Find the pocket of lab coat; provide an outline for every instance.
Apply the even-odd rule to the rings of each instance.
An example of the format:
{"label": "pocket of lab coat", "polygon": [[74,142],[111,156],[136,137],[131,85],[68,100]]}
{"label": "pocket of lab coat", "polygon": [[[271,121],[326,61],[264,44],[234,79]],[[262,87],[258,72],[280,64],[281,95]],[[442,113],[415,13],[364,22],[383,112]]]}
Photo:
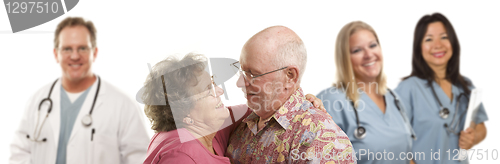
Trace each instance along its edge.
{"label": "pocket of lab coat", "polygon": [[119,158],[120,156],[119,151],[118,142],[115,136],[109,134],[105,134],[96,132],[93,137],[93,140],[91,146],[91,150],[93,151],[91,157],[92,163],[120,163],[120,159]]}
{"label": "pocket of lab coat", "polygon": [[31,150],[35,150],[30,153],[32,153],[32,157],[31,161],[33,164],[49,162],[47,161],[48,153],[47,155],[48,147],[48,143],[43,142],[39,142],[29,141],[33,147],[33,149]]}
{"label": "pocket of lab coat", "polygon": [[88,164],[92,164],[95,163],[94,160],[94,156],[93,152],[95,152],[94,148],[94,144],[95,144],[93,140],[92,139],[89,145],[88,153],[89,155]]}
{"label": "pocket of lab coat", "polygon": [[[31,159],[30,159],[32,164],[44,163],[48,163],[55,162],[55,159],[57,155],[57,147],[55,147],[56,144],[52,135],[51,136],[52,132],[50,128],[45,127],[41,132],[39,137],[37,139],[40,141],[44,139],[47,141],[43,142],[36,142],[28,139],[29,138],[23,138],[25,139],[29,142],[31,154]],[[34,134],[29,134],[32,139],[34,139]]]}

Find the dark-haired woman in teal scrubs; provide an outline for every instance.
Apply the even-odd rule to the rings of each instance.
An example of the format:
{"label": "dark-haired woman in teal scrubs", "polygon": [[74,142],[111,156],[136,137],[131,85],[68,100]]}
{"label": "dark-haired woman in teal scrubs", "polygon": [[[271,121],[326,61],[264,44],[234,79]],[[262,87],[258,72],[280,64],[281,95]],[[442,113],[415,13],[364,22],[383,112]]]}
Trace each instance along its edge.
{"label": "dark-haired woman in teal scrubs", "polygon": [[421,18],[416,27],[414,35],[412,67],[412,73],[401,82],[395,91],[400,95],[402,100],[407,107],[407,114],[418,138],[413,144],[412,152],[424,153],[425,159],[417,156],[413,160],[417,163],[431,163],[435,164],[450,163],[468,163],[467,159],[461,161],[459,153],[460,149],[469,149],[483,140],[486,136],[486,128],[484,122],[489,119],[482,104],[480,104],[478,112],[474,119],[476,125],[475,128],[465,127],[466,114],[471,93],[471,90],[475,88],[470,79],[465,77],[460,74],[460,46],[453,27],[446,17],[438,13],[427,15]]}

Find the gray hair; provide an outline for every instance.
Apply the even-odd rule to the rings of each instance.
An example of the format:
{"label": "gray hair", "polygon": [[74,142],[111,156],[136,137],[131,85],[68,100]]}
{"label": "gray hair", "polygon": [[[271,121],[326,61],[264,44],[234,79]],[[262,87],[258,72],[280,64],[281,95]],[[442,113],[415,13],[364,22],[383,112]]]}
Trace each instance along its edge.
{"label": "gray hair", "polygon": [[[193,88],[195,86],[199,83],[198,77],[205,69],[208,64],[205,56],[198,54],[189,53],[180,60],[174,56],[171,56],[155,64],[150,73],[147,77],[143,87],[144,91],[142,95],[142,99],[145,105],[144,110],[145,113],[152,125],[151,129],[157,132],[168,131],[183,127],[182,119],[186,117],[194,106],[195,105],[194,100],[191,96],[195,94]],[[168,96],[168,102],[166,102],[165,96]],[[163,84],[164,85],[167,92],[164,92]]]}
{"label": "gray hair", "polygon": [[280,44],[279,45],[276,51],[276,56],[272,64],[279,68],[285,67],[291,65],[296,65],[299,69],[299,78],[298,82],[300,83],[301,80],[305,71],[307,60],[307,52],[305,46],[303,42],[300,38],[295,39],[289,40],[284,43]]}

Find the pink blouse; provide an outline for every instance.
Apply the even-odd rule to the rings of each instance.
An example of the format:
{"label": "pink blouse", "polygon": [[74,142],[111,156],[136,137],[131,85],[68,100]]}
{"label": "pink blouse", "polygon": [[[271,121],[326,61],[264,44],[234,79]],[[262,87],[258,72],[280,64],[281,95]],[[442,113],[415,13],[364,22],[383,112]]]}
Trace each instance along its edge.
{"label": "pink blouse", "polygon": [[[222,156],[225,154],[231,132],[240,124],[242,120],[250,114],[251,110],[245,105],[239,105],[237,106],[229,107],[231,113],[231,117],[227,118],[222,127],[226,127],[217,132],[212,142],[215,151],[217,155],[213,154],[206,149],[199,140],[195,139],[193,135],[187,130],[183,128],[165,132],[156,133],[152,138],[148,148],[148,154],[144,164],[163,164],[175,162],[181,164],[204,163],[230,163],[229,158]],[[183,136],[182,141],[190,140],[186,142],[181,142],[181,138],[178,136]]]}

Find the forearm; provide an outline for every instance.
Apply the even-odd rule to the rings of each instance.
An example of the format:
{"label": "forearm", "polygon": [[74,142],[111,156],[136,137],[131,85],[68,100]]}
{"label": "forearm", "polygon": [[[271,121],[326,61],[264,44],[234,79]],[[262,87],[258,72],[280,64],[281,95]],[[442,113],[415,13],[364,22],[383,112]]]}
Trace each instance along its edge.
{"label": "forearm", "polygon": [[479,124],[475,127],[476,134],[475,132],[474,141],[474,143],[472,144],[476,145],[483,141],[485,139],[487,132],[484,122]]}

